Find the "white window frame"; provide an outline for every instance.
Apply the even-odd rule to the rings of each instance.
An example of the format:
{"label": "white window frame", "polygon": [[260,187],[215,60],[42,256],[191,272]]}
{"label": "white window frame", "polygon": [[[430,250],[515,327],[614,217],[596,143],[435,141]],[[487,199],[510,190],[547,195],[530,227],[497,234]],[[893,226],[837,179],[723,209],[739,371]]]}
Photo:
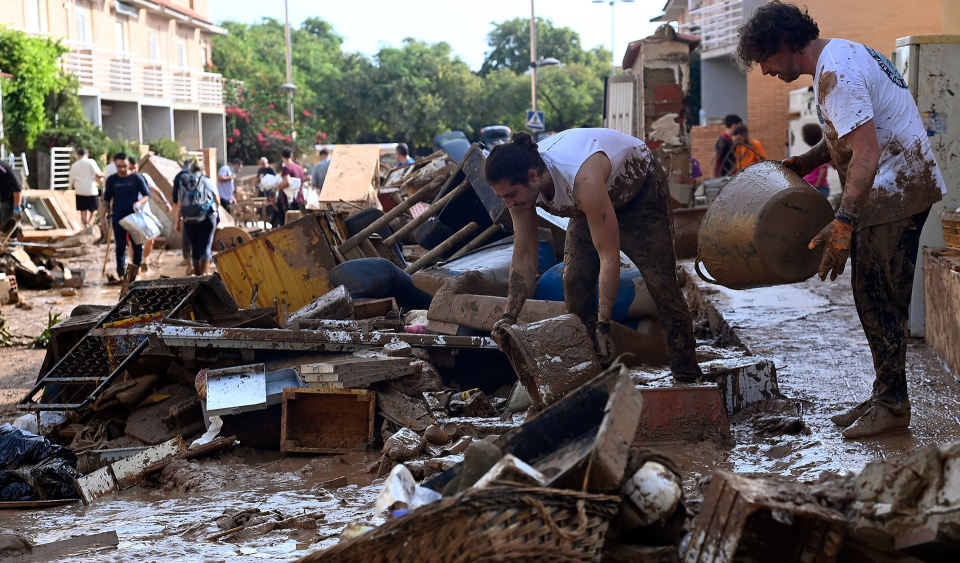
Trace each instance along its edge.
{"label": "white window frame", "polygon": [[176,40],[177,46],[177,65],[180,67],[188,67],[189,60],[187,48],[187,43],[186,39],[178,36]]}
{"label": "white window frame", "polygon": [[42,33],[47,33],[49,29],[47,18],[46,4],[45,0],[24,0],[24,28],[30,31]]}
{"label": "white window frame", "polygon": [[74,24],[76,31],[76,38],[78,42],[83,43],[90,44],[94,43],[92,19],[92,10],[88,4],[74,3]]}
{"label": "white window frame", "polygon": [[129,46],[129,27],[127,19],[124,17],[116,17],[115,22],[114,29],[116,45],[116,51],[124,53],[129,53],[130,51]]}

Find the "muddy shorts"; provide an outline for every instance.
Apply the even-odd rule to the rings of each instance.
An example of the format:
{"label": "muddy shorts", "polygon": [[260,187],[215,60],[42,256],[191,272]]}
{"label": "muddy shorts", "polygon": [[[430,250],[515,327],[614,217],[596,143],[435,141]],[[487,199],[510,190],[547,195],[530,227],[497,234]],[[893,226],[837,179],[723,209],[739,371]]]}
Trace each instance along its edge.
{"label": "muddy shorts", "polygon": [[851,251],[853,293],[857,310],[873,356],[876,375],[873,390],[874,396],[894,406],[899,405],[907,396],[907,384],[905,376],[907,325],[921,231],[929,213],[929,208],[921,213],[892,222],[859,229],[855,235]]}
{"label": "muddy shorts", "polygon": [[[643,186],[634,198],[616,210],[620,237],[620,248],[638,268],[656,306],[671,369],[675,374],[700,376],[701,372],[696,360],[691,314],[681,290],[676,271],[676,259],[673,241],[673,225],[668,185],[661,164],[655,159],[650,173],[643,180]],[[600,261],[585,218],[572,218],[569,223],[565,241],[563,282],[567,311],[578,315],[587,327],[589,334],[594,334],[597,318],[598,284],[600,269]]]}

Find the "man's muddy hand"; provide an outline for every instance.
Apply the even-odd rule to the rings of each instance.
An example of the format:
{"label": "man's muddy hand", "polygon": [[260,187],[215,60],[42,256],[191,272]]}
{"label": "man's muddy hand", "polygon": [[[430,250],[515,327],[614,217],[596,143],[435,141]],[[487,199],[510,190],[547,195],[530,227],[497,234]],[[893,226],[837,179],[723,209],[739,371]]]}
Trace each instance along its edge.
{"label": "man's muddy hand", "polygon": [[839,219],[835,219],[828,225],[809,243],[808,248],[812,250],[821,244],[824,245],[822,258],[818,273],[821,281],[825,281],[829,272],[831,281],[835,280],[844,270],[850,251],[854,229],[850,224]]}
{"label": "man's muddy hand", "polygon": [[505,330],[506,326],[514,326],[517,322],[517,317],[506,312],[494,325],[491,332],[491,337],[498,345],[502,350],[507,339],[507,334]]}
{"label": "man's muddy hand", "polygon": [[814,167],[812,167],[807,159],[800,157],[790,157],[781,161],[782,165],[802,177],[803,177],[809,174],[813,171]]}
{"label": "man's muddy hand", "polygon": [[601,363],[606,364],[612,362],[616,354],[614,341],[610,334],[610,322],[598,322],[595,333],[596,349],[598,356],[600,357]]}

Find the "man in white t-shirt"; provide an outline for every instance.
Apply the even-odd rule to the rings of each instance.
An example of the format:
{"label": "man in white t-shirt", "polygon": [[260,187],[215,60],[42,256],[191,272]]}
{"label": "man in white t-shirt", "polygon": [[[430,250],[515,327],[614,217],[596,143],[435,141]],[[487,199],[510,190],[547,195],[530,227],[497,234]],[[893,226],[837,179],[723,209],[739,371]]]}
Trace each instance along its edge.
{"label": "man in white t-shirt", "polygon": [[98,197],[99,193],[98,181],[104,176],[95,160],[90,159],[87,149],[81,147],[76,149],[77,159],[70,168],[68,182],[70,189],[75,189],[76,207],[80,214],[82,222],[86,226],[91,225],[99,207]]}
{"label": "man in white t-shirt", "polygon": [[852,257],[852,285],[856,305],[874,360],[876,375],[871,398],[832,419],[837,425],[847,427],[842,434],[848,438],[858,438],[909,427],[910,413],[905,368],[908,312],[921,230],[933,204],[947,192],[916,105],[903,78],[886,57],[867,46],[840,39],[819,38],[819,28],[809,14],[795,6],[777,1],[761,5],[741,28],[737,54],[744,69],[759,65],[762,72],[791,83],[802,75],[813,75],[818,111],[825,138],[804,155],[786,159],[783,164],[802,176],[833,159],[844,189],[836,219],[809,243],[812,250],[823,244],[819,278],[835,280],[842,273],[848,257]]}
{"label": "man in white t-shirt", "polygon": [[565,239],[563,287],[566,311],[577,315],[594,338],[595,349],[602,360],[611,361],[617,356],[610,332],[612,314],[620,281],[620,251],[635,263],[656,306],[673,378],[681,382],[694,382],[703,375],[696,360],[691,314],[680,288],[676,268],[669,189],[664,168],[643,141],[614,130],[597,128],[569,129],[538,143],[526,132],[515,133],[510,142],[494,146],[486,160],[484,174],[491,187],[509,209],[515,238],[505,315],[495,324],[492,336],[501,343],[503,326],[516,324],[526,298],[537,285],[538,206],[557,216],[570,218]]}

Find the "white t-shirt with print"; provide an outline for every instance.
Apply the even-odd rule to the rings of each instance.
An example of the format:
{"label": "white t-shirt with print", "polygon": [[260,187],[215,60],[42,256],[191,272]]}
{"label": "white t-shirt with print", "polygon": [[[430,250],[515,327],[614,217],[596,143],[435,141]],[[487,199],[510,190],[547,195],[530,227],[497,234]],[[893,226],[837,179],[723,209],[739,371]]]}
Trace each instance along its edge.
{"label": "white t-shirt with print", "polygon": [[76,195],[85,196],[97,196],[99,192],[96,177],[100,172],[98,164],[92,158],[84,158],[74,162],[69,171],[69,186],[76,191]]}
{"label": "white t-shirt with print", "polygon": [[814,90],[817,94],[818,112],[833,160],[845,184],[845,176],[852,154],[851,148],[842,137],[872,119],[881,151],[873,189],[865,194],[859,212],[859,226],[863,227],[887,223],[906,218],[923,211],[942,198],[946,189],[917,106],[902,76],[885,56],[864,45],[842,39],[831,39],[820,55],[814,77]]}

